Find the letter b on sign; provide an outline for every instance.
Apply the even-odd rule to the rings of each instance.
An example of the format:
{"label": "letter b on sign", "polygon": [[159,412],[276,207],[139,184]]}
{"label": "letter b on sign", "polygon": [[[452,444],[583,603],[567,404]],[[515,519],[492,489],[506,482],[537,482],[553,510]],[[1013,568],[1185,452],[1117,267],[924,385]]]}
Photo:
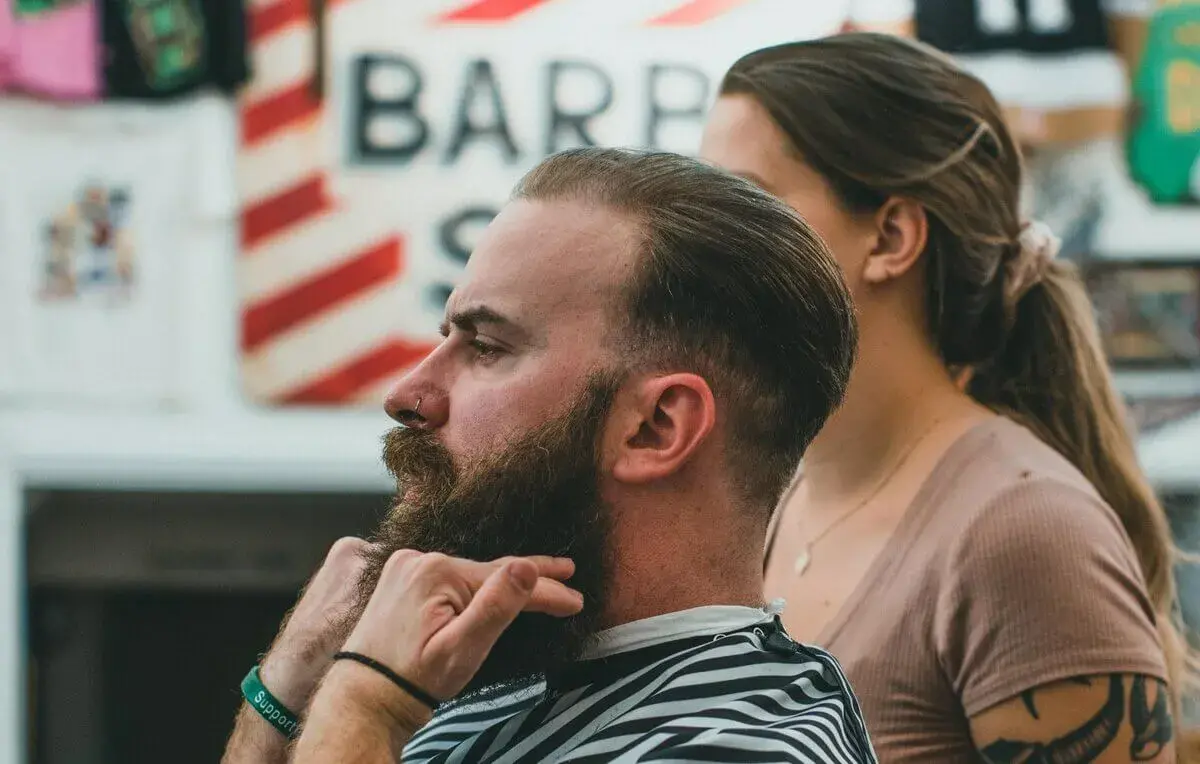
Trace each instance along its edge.
{"label": "letter b on sign", "polygon": [[358,157],[364,160],[409,161],[423,150],[430,138],[428,125],[419,112],[419,100],[424,84],[420,71],[409,59],[399,56],[364,55],[354,63],[357,104],[353,127],[353,144]]}

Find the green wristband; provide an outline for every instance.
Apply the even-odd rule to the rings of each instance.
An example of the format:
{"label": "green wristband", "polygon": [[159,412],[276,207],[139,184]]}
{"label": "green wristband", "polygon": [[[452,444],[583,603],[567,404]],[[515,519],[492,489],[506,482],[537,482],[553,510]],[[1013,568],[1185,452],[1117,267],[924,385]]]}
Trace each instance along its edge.
{"label": "green wristband", "polygon": [[246,701],[268,722],[282,734],[290,739],[295,737],[298,730],[299,722],[295,714],[288,709],[266,689],[259,676],[259,666],[255,665],[248,673],[241,684],[241,691]]}

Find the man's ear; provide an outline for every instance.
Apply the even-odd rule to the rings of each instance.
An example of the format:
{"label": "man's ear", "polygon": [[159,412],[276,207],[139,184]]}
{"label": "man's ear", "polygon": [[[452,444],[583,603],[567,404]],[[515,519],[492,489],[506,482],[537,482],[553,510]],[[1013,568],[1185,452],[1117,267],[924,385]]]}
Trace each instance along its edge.
{"label": "man's ear", "polygon": [[716,421],[716,408],[714,396],[707,382],[698,375],[685,373],[648,378],[634,389],[633,410],[619,436],[613,467],[613,478],[628,483],[647,483],[667,477],[681,469],[711,433]]}
{"label": "man's ear", "polygon": [[913,201],[893,196],[873,215],[876,234],[875,244],[863,267],[863,281],[868,284],[882,284],[900,277],[906,273],[916,264],[924,250],[928,239],[928,220],[923,206]]}

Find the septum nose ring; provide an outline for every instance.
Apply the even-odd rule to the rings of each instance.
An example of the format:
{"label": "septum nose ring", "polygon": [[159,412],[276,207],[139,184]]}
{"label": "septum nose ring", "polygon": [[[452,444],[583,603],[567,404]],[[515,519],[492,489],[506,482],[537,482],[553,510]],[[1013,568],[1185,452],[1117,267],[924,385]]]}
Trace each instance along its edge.
{"label": "septum nose ring", "polygon": [[419,414],[423,398],[419,397],[414,410],[414,415],[420,416]]}

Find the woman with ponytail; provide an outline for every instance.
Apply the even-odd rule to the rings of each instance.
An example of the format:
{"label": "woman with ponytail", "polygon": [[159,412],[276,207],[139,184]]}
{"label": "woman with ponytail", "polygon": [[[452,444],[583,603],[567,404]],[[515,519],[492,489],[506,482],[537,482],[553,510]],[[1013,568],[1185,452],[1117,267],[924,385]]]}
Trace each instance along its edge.
{"label": "woman with ponytail", "polygon": [[701,155],[788,200],[824,237],[842,266],[859,310],[861,347],[845,403],[807,452],[802,471],[775,513],[766,564],[767,598],[785,597],[784,621],[796,638],[822,644],[841,660],[862,705],[882,762],[1174,762],[1186,758],[1177,723],[1187,660],[1174,612],[1173,550],[1165,514],[1139,467],[1121,403],[1106,367],[1089,301],[1073,266],[1055,259],[1057,242],[1042,225],[1020,219],[1021,160],[996,102],[985,86],[928,46],[882,35],[854,34],[761,50],[740,60],[727,75],[705,131]]}

